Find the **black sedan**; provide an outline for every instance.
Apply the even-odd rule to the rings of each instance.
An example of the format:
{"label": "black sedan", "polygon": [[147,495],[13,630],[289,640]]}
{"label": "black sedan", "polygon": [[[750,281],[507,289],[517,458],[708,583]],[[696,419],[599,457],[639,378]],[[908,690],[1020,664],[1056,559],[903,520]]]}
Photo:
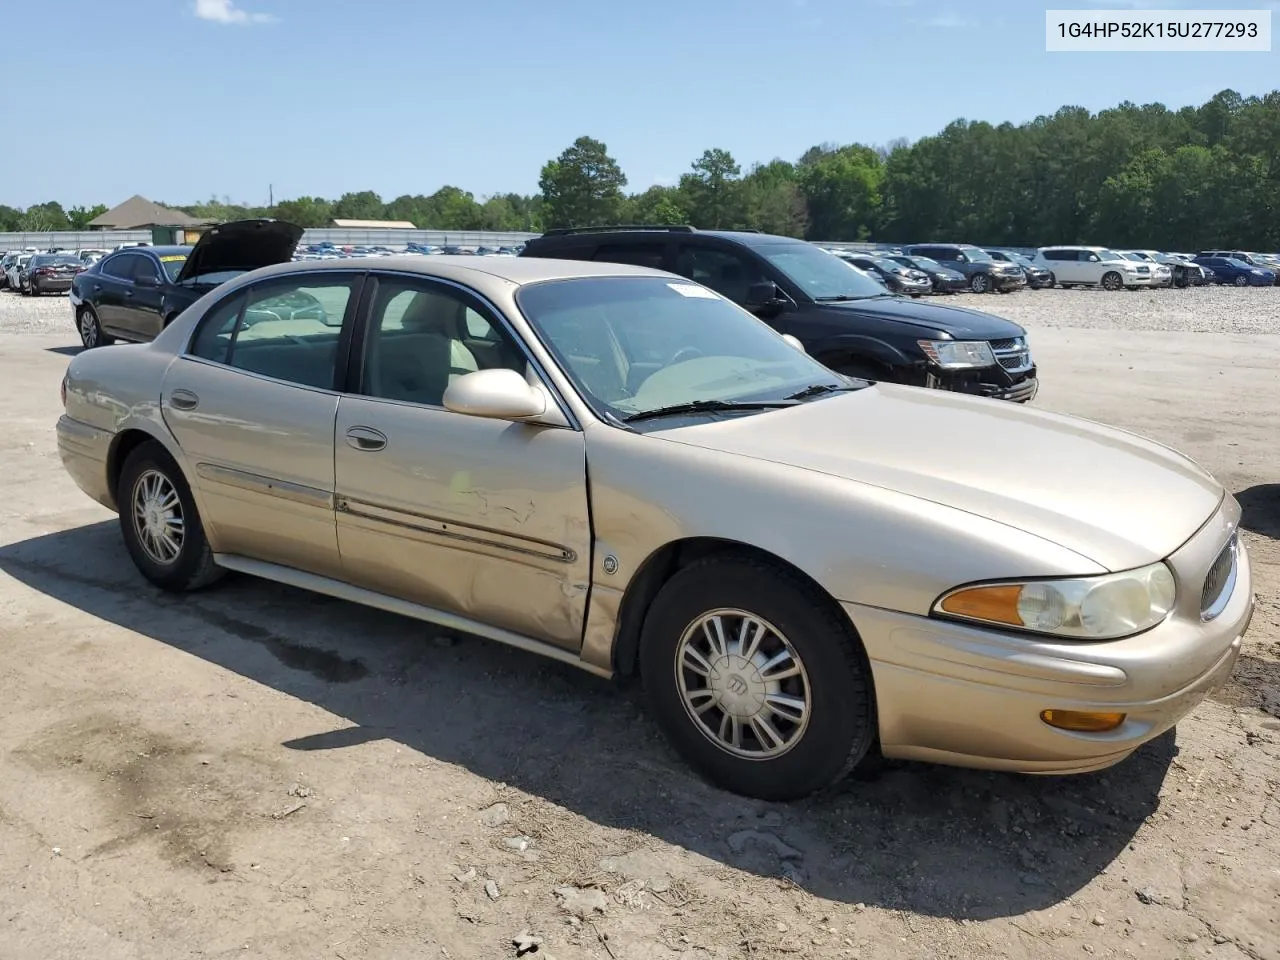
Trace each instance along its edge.
{"label": "black sedan", "polygon": [[932,290],[932,286],[929,276],[921,270],[903,265],[883,257],[852,251],[840,251],[836,255],[857,268],[873,276],[878,276],[892,292],[917,297]]}
{"label": "black sedan", "polygon": [[21,292],[25,295],[40,295],[48,293],[65,293],[70,289],[74,277],[84,267],[76,254],[48,253],[34,255],[24,270]]}
{"label": "black sedan", "polygon": [[208,230],[194,246],[153,246],[125,248],[112,253],[74,277],[69,294],[82,344],[87,348],[109,344],[117,339],[141,343],[151,340],[180,313],[214,287],[248,271],[290,261],[304,229],[288,222],[266,219],[252,219],[219,225]]}
{"label": "black sedan", "polygon": [[1027,279],[1027,285],[1029,289],[1037,289],[1053,287],[1055,280],[1054,274],[1050,271],[1038,266],[1030,259],[1023,255],[1007,251],[992,249],[986,251],[994,260],[1010,263],[1022,269]]}
{"label": "black sedan", "polygon": [[903,254],[887,254],[882,258],[894,262],[904,267],[922,272],[928,276],[934,293],[955,293],[968,291],[969,283],[964,274],[943,266],[938,262],[923,256],[911,256]]}

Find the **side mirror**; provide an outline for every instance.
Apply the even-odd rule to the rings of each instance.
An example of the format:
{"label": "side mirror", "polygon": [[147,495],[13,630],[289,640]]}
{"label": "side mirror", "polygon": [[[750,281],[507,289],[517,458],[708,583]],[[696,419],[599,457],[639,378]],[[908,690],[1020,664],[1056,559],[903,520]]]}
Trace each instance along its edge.
{"label": "side mirror", "polygon": [[807,353],[801,341],[791,334],[782,334],[782,339],[784,340],[801,353]]}
{"label": "side mirror", "polygon": [[773,304],[781,299],[779,291],[775,283],[771,281],[750,284],[747,293],[747,304],[751,306],[765,306]]}
{"label": "side mirror", "polygon": [[962,253],[958,253],[956,256],[956,262],[963,263],[969,262],[969,258],[966,254]]}
{"label": "side mirror", "polygon": [[450,411],[466,415],[493,419],[518,420],[541,415],[546,411],[547,403],[545,395],[529,384],[523,376],[511,369],[488,369],[465,374],[450,384],[443,395],[443,406]]}
{"label": "side mirror", "polygon": [[135,285],[139,287],[152,288],[159,286],[159,280],[153,275],[144,274],[134,278]]}

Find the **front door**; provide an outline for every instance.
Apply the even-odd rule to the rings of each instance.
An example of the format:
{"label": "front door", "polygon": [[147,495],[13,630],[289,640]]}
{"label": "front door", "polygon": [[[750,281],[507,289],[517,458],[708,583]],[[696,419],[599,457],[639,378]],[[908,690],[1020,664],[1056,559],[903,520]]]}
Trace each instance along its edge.
{"label": "front door", "polygon": [[589,586],[591,536],[587,501],[585,443],[579,430],[473,417],[444,410],[441,398],[450,381],[475,370],[505,367],[529,376],[526,356],[490,309],[469,291],[443,282],[383,275],[371,297],[356,394],[343,395],[338,406],[334,448],[338,538],[346,579],[364,587],[575,650],[580,647]]}
{"label": "front door", "polygon": [[266,280],[238,292],[213,307],[200,322],[188,352],[173,361],[162,383],[162,414],[186,456],[216,551],[249,557],[335,578],[341,574],[334,518],[334,425],[338,407],[338,383],[343,325],[354,315],[361,275],[328,271]]}
{"label": "front door", "polygon": [[160,312],[162,295],[161,286],[163,280],[159,263],[147,254],[134,254],[135,268],[132,274],[132,283],[124,292],[120,325],[132,339],[144,342],[155,338],[162,328]]}
{"label": "front door", "polygon": [[143,256],[133,252],[121,252],[105,257],[97,273],[91,274],[92,282],[87,293],[97,312],[102,327],[109,332],[127,331],[126,293],[132,293],[134,272]]}

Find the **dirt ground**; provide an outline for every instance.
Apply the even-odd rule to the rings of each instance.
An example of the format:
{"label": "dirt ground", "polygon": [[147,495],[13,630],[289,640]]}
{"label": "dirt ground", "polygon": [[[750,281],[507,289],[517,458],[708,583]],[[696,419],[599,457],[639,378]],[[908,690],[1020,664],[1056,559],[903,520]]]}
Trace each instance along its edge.
{"label": "dirt ground", "polygon": [[1066,292],[1011,296],[1031,332],[1045,387],[1034,405],[1103,420],[1182,448],[1212,471],[1242,500],[1259,604],[1234,680],[1170,733],[1109,772],[1069,778],[1027,778],[902,763],[850,782],[833,798],[785,806],[753,802],[708,788],[675,758],[641,708],[638,693],[479,639],[443,635],[419,623],[239,576],[193,598],[171,598],[147,586],[128,561],[113,516],[83,496],[61,470],[54,443],[59,381],[75,335],[0,333],[0,384],[6,405],[0,455],[0,959],[231,957],[353,959],[517,957],[516,937],[542,938],[531,960],[694,958],[1122,957],[1280,959],[1280,336],[1038,327],[1033,316]]}

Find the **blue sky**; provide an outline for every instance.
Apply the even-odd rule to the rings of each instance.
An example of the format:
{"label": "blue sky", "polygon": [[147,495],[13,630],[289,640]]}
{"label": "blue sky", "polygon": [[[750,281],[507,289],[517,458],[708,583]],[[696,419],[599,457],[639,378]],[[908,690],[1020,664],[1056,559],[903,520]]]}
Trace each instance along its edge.
{"label": "blue sky", "polygon": [[1124,101],[1198,104],[1227,86],[1252,95],[1280,86],[1280,46],[1268,54],[1045,53],[1045,7],[1280,8],[1273,0],[1218,3],[1138,0],[963,0],[472,0],[127,0],[57,0],[59,35],[49,35],[46,4],[17,3],[5,12],[3,74],[14,101],[0,145],[0,202],[22,207],[54,198],[66,204],[118,203],[134,193],[177,204],[225,195],[238,202],[266,203],[270,183],[277,198],[373,189],[388,199],[454,184],[482,196],[504,191],[535,192],[541,165],[584,133],[605,141],[636,190],[675,180],[706,147],[725,147],[742,163],[795,158],[813,144],[830,141],[878,143],[933,134],[954,118],[1023,122],[1068,102],[1095,110]]}

